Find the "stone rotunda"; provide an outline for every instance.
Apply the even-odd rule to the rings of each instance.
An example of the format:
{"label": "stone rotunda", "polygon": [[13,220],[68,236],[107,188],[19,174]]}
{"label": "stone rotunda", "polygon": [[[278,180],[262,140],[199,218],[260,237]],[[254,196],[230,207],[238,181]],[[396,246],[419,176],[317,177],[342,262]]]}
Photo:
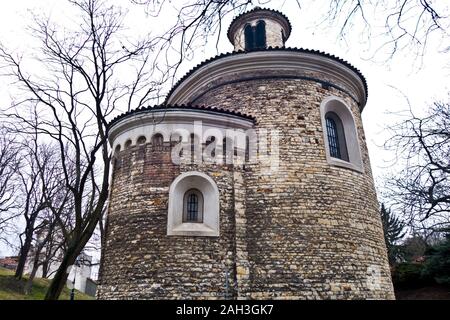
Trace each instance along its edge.
{"label": "stone rotunda", "polygon": [[284,47],[291,32],[291,23],[282,13],[273,10],[256,8],[235,18],[228,31],[228,37],[234,46],[234,52],[219,55],[196,66],[173,87],[163,105],[138,109],[121,115],[111,121],[109,140],[114,153],[105,247],[102,254],[98,295],[99,299],[393,299],[394,295],[378,206],[361,117],[367,98],[367,83],[357,68],[334,56],[314,50]]}

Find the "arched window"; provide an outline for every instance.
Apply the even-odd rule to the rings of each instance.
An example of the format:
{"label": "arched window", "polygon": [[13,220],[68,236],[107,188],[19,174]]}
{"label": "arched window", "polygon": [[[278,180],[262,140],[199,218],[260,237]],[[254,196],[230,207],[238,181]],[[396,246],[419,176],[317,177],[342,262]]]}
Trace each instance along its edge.
{"label": "arched window", "polygon": [[121,148],[120,144],[118,144],[115,148],[115,154],[118,154],[120,152]]}
{"label": "arched window", "polygon": [[261,20],[260,19],[257,23],[255,31],[255,48],[260,49],[265,48],[266,46],[266,37],[265,22]]}
{"label": "arched window", "polygon": [[199,223],[203,223],[203,197],[200,191],[196,189],[190,189],[185,193],[184,197],[183,222]]}
{"label": "arched window", "polygon": [[144,136],[140,136],[137,140],[137,144],[145,144],[146,142],[146,137]]}
{"label": "arched window", "polygon": [[351,108],[348,106],[346,101],[338,97],[331,96],[324,99],[320,107],[322,127],[324,138],[325,150],[325,154],[327,161],[330,165],[348,168],[360,172],[364,172],[356,124]]}
{"label": "arched window", "polygon": [[167,221],[167,235],[186,236],[202,236],[215,237],[219,236],[220,212],[219,190],[216,184],[212,178],[204,173],[195,171],[181,173],[172,183],[169,189],[169,197]]}
{"label": "arched window", "polygon": [[245,43],[245,49],[248,50],[259,49],[266,48],[266,28],[265,23],[263,20],[259,20],[256,25],[256,26],[253,27],[249,24],[246,25],[244,29]]}
{"label": "arched window", "polygon": [[325,117],[326,121],[326,125],[330,156],[336,158],[341,159],[347,161],[349,160],[348,155],[345,137],[345,133],[341,119],[333,112],[328,112]]}
{"label": "arched window", "polygon": [[254,34],[253,29],[251,25],[247,24],[244,29],[245,41],[245,48],[246,50],[250,50],[254,49]]}
{"label": "arched window", "polygon": [[162,146],[163,144],[163,138],[162,134],[156,133],[158,134],[153,135],[153,136],[151,140],[153,146]]}
{"label": "arched window", "polygon": [[131,147],[132,143],[132,142],[130,139],[126,141],[125,144],[125,149],[129,149]]}
{"label": "arched window", "polygon": [[198,196],[194,193],[190,193],[186,198],[187,201],[186,206],[187,204],[186,217],[186,221],[192,221],[196,222],[198,218]]}

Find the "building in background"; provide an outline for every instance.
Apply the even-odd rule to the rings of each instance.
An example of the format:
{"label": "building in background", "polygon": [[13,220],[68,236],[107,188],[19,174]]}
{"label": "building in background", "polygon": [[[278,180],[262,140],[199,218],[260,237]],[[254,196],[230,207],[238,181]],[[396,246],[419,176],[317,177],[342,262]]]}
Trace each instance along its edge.
{"label": "building in background", "polygon": [[19,256],[10,256],[8,257],[0,257],[0,267],[6,268],[7,269],[14,270],[17,268]]}
{"label": "building in background", "polygon": [[[97,264],[93,263],[91,256],[84,253],[81,253],[77,259],[75,265],[69,269],[69,275],[67,281],[67,287],[71,289],[74,287],[78,290],[95,297],[97,283],[93,276],[97,276],[98,262]],[[49,279],[52,279],[58,268],[60,263],[58,259],[54,259],[46,268],[45,275],[42,266],[39,266],[35,276],[37,278],[45,277]],[[25,267],[25,273],[31,273],[33,266],[33,249],[31,249],[31,254],[30,254]]]}

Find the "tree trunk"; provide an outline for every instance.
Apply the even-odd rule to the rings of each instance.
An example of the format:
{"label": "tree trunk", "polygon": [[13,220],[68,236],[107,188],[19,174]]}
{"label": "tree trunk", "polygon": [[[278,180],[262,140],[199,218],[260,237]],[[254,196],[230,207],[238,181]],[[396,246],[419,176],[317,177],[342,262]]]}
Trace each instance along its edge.
{"label": "tree trunk", "polygon": [[18,263],[15,274],[15,277],[20,280],[22,278],[24,271],[27,258],[29,251],[31,247],[32,240],[32,236],[33,232],[31,231],[30,233],[30,229],[33,230],[29,227],[25,235],[25,241],[23,245],[20,250]]}
{"label": "tree trunk", "polygon": [[42,278],[47,278],[48,271],[49,267],[49,263],[47,262],[43,262],[42,265]]}
{"label": "tree trunk", "polygon": [[59,297],[63,289],[66,284],[68,276],[67,269],[74,264],[77,257],[81,251],[84,245],[82,246],[78,245],[78,246],[68,248],[67,252],[64,256],[59,267],[55,274],[47,291],[46,295],[44,299],[47,300],[57,300]]}
{"label": "tree trunk", "polygon": [[24,288],[24,293],[27,295],[31,293],[32,285],[33,285],[33,281],[37,272],[39,265],[37,258],[33,264],[33,268],[28,280],[27,281]]}
{"label": "tree trunk", "polygon": [[[90,238],[98,222],[101,217],[101,210],[99,215],[98,211],[94,216],[96,219],[92,218],[88,224],[84,232],[78,237],[72,238],[63,257],[61,264],[56,272],[54,277],[46,294],[45,300],[57,300],[59,297],[66,283],[68,276],[67,269],[75,263],[76,259],[83,249]],[[100,201],[102,201],[101,208],[103,208],[103,206],[106,201],[106,196],[100,196]],[[106,190],[109,188],[105,188]],[[106,182],[107,185],[107,179]]]}

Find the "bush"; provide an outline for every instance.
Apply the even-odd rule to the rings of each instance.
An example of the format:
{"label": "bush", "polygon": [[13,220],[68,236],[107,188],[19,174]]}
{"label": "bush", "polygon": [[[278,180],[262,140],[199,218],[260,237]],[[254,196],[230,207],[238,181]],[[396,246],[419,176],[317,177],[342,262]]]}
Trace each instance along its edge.
{"label": "bush", "polygon": [[432,282],[429,276],[423,273],[424,268],[424,264],[412,263],[399,263],[394,269],[392,273],[392,278],[394,286],[398,288],[415,288],[430,284]]}
{"label": "bush", "polygon": [[450,235],[447,235],[446,239],[441,243],[431,248],[427,253],[427,257],[426,262],[422,271],[422,276],[434,279],[438,284],[450,285]]}

